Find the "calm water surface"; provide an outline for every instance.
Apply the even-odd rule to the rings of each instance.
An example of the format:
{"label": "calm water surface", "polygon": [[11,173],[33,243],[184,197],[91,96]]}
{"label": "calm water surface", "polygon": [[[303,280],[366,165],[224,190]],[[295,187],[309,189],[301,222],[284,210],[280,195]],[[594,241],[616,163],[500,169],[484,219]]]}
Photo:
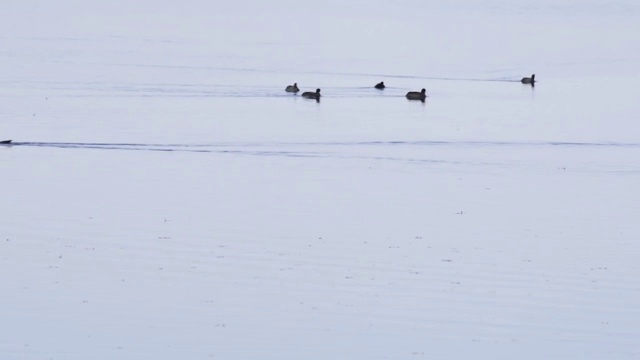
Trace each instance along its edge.
{"label": "calm water surface", "polygon": [[[158,359],[335,358],[418,359],[431,357],[505,359],[632,359],[640,357],[638,299],[638,177],[640,173],[640,141],[637,136],[640,26],[640,5],[632,1],[464,1],[454,4],[429,1],[324,3],[239,1],[232,4],[214,1],[91,3],[67,0],[57,3],[7,1],[0,16],[0,140],[13,139],[16,145],[0,147],[4,206],[0,212],[0,357],[11,359]],[[294,81],[305,91],[323,89],[320,103],[283,92]],[[406,101],[404,94],[425,87],[429,96],[425,103]],[[534,73],[539,81],[535,87],[519,84],[519,80]],[[389,86],[383,92],[372,88],[380,80]]]}

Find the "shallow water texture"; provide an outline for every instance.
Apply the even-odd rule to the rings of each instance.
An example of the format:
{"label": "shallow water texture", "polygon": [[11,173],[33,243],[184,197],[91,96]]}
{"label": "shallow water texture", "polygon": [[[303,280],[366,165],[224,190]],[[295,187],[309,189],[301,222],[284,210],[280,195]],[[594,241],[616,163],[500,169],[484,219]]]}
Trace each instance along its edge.
{"label": "shallow water texture", "polygon": [[[640,359],[640,221],[640,157],[638,84],[640,80],[640,4],[636,1],[424,1],[275,1],[11,1],[3,1],[0,24],[0,140],[13,139],[13,145],[0,145],[0,196],[0,359],[537,359]],[[283,92],[296,81],[303,92],[323,89],[320,103]],[[405,100],[405,93],[425,88],[429,96],[425,103]],[[534,72],[539,81],[534,88],[519,81]],[[388,87],[382,92],[372,87],[382,80]]]}

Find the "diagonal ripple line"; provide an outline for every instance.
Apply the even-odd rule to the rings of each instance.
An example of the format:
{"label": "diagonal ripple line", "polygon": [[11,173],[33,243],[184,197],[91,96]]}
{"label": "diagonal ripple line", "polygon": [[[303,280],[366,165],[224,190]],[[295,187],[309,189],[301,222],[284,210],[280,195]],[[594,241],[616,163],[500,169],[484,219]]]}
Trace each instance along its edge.
{"label": "diagonal ripple line", "polygon": [[388,146],[500,146],[541,146],[564,147],[598,147],[631,148],[640,147],[640,143],[602,142],[563,142],[559,141],[541,142],[475,141],[435,141],[431,140],[397,141],[366,141],[344,142],[230,142],[183,144],[133,143],[116,143],[66,142],[12,142],[9,146],[23,146],[69,148],[93,148],[118,149],[139,148],[140,150],[163,149],[167,151],[187,151],[194,148],[220,147],[261,147],[284,146],[333,146],[337,147],[354,146],[375,146],[379,147]]}

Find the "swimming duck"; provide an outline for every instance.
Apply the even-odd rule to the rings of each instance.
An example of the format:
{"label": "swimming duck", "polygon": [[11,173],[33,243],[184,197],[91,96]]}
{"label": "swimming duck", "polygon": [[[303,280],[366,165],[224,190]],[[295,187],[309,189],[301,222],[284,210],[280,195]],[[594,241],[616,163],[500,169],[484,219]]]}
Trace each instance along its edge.
{"label": "swimming duck", "polygon": [[299,89],[296,82],[292,85],[288,85],[285,90],[287,92],[297,93],[299,90]]}
{"label": "swimming duck", "polygon": [[424,102],[426,97],[426,89],[423,88],[420,92],[414,92],[416,91],[410,92],[409,91],[406,95],[406,98],[410,100],[420,100]]}
{"label": "swimming duck", "polygon": [[381,82],[377,84],[374,87],[377,89],[383,90],[385,87],[384,82]]}
{"label": "swimming duck", "polygon": [[0,141],[0,144],[9,144],[13,141],[11,140],[3,140],[5,141]]}
{"label": "swimming duck", "polygon": [[317,89],[316,92],[304,92],[301,97],[306,97],[304,98],[319,100],[321,96],[320,93],[320,89]]}
{"label": "swimming duck", "polygon": [[521,83],[525,84],[529,84],[533,85],[535,82],[535,74],[532,74],[531,77],[525,77],[521,79]]}

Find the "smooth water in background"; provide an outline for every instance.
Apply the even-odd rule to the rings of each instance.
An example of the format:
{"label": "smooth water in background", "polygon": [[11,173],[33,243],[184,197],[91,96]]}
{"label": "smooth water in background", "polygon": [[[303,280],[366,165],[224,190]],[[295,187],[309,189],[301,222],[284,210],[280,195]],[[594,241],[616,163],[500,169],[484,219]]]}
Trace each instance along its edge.
{"label": "smooth water in background", "polygon": [[[640,80],[640,4],[635,1],[349,1],[135,1],[8,1],[0,2],[0,140],[13,139],[14,146],[0,146],[0,359],[468,359],[635,359],[640,357],[639,209],[640,157],[638,84]],[[305,91],[323,90],[320,103],[283,92],[294,81]],[[404,94],[425,87],[429,96],[425,103],[406,101]],[[538,81],[534,88],[518,81],[534,72]],[[381,80],[388,86],[383,92],[372,88]]]}

